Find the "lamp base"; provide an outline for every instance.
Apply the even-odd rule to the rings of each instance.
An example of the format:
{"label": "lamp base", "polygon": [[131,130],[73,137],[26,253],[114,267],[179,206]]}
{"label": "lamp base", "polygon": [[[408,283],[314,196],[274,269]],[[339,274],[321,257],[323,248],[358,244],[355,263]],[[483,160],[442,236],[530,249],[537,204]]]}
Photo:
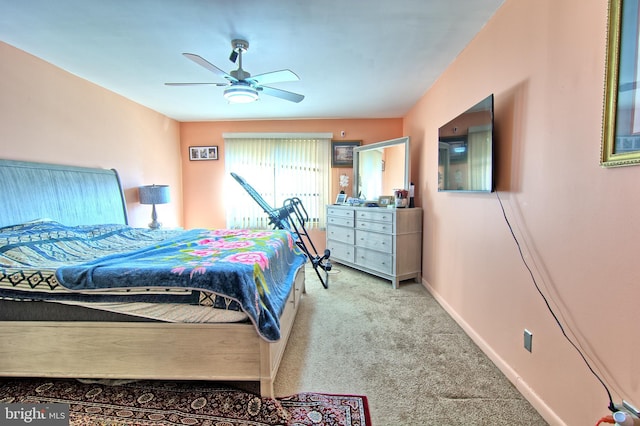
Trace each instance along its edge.
{"label": "lamp base", "polygon": [[157,215],[156,208],[155,204],[153,204],[152,211],[152,222],[150,222],[148,226],[149,226],[150,229],[157,229],[161,228],[162,224],[161,223],[157,221]]}

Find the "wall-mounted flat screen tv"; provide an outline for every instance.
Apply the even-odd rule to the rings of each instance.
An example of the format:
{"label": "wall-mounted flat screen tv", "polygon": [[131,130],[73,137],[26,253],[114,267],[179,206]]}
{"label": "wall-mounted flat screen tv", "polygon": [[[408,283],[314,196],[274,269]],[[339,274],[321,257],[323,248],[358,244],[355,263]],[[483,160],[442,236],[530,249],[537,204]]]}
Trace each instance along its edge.
{"label": "wall-mounted flat screen tv", "polygon": [[493,120],[494,115],[493,94],[482,100],[439,128],[438,135],[439,148],[438,153],[438,191],[485,192],[492,192],[494,188],[494,143]]}

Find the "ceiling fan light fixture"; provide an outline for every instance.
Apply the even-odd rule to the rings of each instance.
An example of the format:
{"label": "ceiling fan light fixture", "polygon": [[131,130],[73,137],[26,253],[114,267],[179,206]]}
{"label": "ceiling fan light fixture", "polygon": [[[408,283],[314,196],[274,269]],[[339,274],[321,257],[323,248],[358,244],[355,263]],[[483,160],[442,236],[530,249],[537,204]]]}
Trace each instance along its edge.
{"label": "ceiling fan light fixture", "polygon": [[249,103],[258,100],[258,91],[254,88],[248,85],[233,85],[224,90],[224,97],[231,103]]}

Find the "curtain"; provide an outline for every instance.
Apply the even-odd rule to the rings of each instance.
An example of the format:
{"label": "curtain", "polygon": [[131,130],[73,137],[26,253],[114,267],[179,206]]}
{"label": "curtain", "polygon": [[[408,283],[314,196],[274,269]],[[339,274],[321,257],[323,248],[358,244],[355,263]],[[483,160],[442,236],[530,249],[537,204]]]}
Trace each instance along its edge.
{"label": "curtain", "polygon": [[491,190],[491,173],[488,173],[491,167],[492,156],[491,149],[491,130],[485,126],[469,127],[468,138],[468,150],[469,172],[468,176],[469,182],[468,188],[472,190]]}
{"label": "curtain", "polygon": [[[382,150],[376,149],[369,151],[365,151],[360,153],[358,168],[359,168],[359,181],[360,191],[357,195],[361,198],[370,200],[375,196],[391,193],[383,190]],[[366,179],[361,178],[366,175]]]}
{"label": "curtain", "polygon": [[286,199],[296,197],[300,199],[309,217],[306,229],[322,229],[326,226],[325,207],[329,202],[330,137],[318,137],[314,135],[228,135],[224,136],[225,150],[226,187],[225,201],[227,228],[272,229],[266,214],[262,209],[230,175],[231,171],[242,177],[259,193],[272,208],[281,207]]}

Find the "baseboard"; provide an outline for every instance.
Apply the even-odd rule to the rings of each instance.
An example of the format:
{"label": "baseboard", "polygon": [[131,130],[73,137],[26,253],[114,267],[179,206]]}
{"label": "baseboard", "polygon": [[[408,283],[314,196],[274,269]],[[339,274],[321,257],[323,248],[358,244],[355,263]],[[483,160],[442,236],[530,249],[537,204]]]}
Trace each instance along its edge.
{"label": "baseboard", "polygon": [[557,426],[566,426],[566,424],[535,392],[527,383],[503,358],[499,356],[487,342],[478,334],[470,324],[465,321],[431,286],[423,277],[422,283],[425,288],[476,344],[513,384],[516,388],[531,404],[550,425]]}

